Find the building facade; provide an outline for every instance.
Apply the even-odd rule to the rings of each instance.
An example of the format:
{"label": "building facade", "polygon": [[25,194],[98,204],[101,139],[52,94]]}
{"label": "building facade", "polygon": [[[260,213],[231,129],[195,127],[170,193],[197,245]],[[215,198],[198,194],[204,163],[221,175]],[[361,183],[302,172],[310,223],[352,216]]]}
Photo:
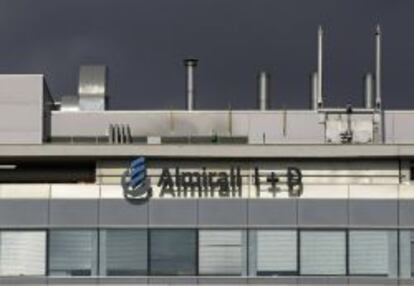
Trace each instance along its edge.
{"label": "building facade", "polygon": [[202,111],[194,109],[194,71],[197,61],[186,61],[188,110],[144,111],[106,111],[105,67],[82,67],[78,95],[62,96],[61,103],[53,102],[42,75],[0,75],[0,197],[0,285],[399,285],[414,285],[414,150],[414,111],[388,111],[382,109],[379,89],[372,93],[372,77],[366,83],[366,105],[362,108],[324,108],[321,91],[321,69],[312,78],[312,110],[267,110],[267,74],[260,73],[259,110],[241,111]]}

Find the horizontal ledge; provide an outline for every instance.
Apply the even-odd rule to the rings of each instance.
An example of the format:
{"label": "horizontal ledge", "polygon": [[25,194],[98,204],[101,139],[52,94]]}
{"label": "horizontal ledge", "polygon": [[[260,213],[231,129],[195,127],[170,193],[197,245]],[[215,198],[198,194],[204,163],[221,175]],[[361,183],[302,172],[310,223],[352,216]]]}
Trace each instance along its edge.
{"label": "horizontal ledge", "polygon": [[247,145],[184,145],[177,144],[159,145],[110,145],[88,144],[41,144],[37,145],[23,144],[18,144],[14,145],[0,145],[0,157],[6,158],[25,157],[74,157],[95,158],[128,157],[142,156],[160,158],[329,158],[379,158],[414,157],[414,144],[406,145],[331,145],[322,144],[256,145],[251,144]]}

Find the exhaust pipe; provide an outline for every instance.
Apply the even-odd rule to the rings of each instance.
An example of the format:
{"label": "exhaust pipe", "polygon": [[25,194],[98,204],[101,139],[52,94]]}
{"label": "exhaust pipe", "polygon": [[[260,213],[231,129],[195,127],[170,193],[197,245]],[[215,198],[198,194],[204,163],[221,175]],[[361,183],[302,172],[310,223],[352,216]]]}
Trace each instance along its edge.
{"label": "exhaust pipe", "polygon": [[375,108],[377,109],[381,109],[381,104],[382,106],[381,99],[382,95],[381,92],[382,84],[381,80],[382,52],[382,36],[381,29],[379,25],[378,24],[376,28],[375,39]]}
{"label": "exhaust pipe", "polygon": [[269,107],[269,87],[270,75],[265,71],[261,71],[258,76],[258,106],[259,110],[264,111],[266,111]]}
{"label": "exhaust pipe", "polygon": [[317,86],[318,92],[318,108],[323,108],[323,57],[323,31],[322,26],[319,26],[318,31],[318,68],[317,72],[318,76],[318,82]]}
{"label": "exhaust pipe", "polygon": [[311,106],[312,110],[317,110],[318,108],[318,74],[317,72],[313,72],[310,76],[310,80],[311,92],[310,91],[311,97]]}
{"label": "exhaust pipe", "polygon": [[364,105],[366,109],[372,109],[373,107],[373,92],[374,82],[373,77],[371,73],[367,73],[364,78]]}
{"label": "exhaust pipe", "polygon": [[197,59],[186,59],[185,58],[184,63],[186,70],[186,95],[187,99],[186,104],[186,110],[191,112],[194,108],[194,102],[195,90],[194,77],[195,69],[197,65],[198,61]]}

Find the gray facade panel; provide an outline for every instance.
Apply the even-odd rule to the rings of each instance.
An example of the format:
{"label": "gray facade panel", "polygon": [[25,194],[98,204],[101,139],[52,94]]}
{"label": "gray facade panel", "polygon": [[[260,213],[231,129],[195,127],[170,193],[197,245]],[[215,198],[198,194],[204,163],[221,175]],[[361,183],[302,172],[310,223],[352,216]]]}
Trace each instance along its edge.
{"label": "gray facade panel", "polygon": [[197,278],[195,277],[178,277],[174,276],[176,277],[149,277],[148,281],[149,281],[150,284],[161,285],[173,285],[177,284],[182,285],[196,285],[197,283]]}
{"label": "gray facade panel", "polygon": [[47,285],[57,285],[61,286],[66,285],[98,285],[98,283],[99,279],[90,277],[91,278],[75,277],[77,278],[69,277],[53,277],[47,279]]}
{"label": "gray facade panel", "polygon": [[248,278],[248,284],[251,285],[297,285],[297,278],[295,277],[276,277],[278,278],[272,277],[256,277],[252,278]]}
{"label": "gray facade panel", "polygon": [[245,226],[247,223],[247,200],[240,200],[213,199],[209,200],[200,200],[198,204],[199,205],[198,212],[198,224],[201,226],[209,226],[213,225],[224,226]]}
{"label": "gray facade panel", "polygon": [[197,207],[198,203],[197,200],[184,199],[182,200],[173,200],[167,199],[163,200],[154,200],[150,201],[149,206],[149,222],[150,226],[159,225],[169,226],[170,225],[174,226],[178,225],[183,226],[193,226],[193,227],[197,225]]}
{"label": "gray facade panel", "polygon": [[[398,279],[386,278],[366,277],[351,277],[347,280],[349,280],[349,285],[370,285],[374,286],[383,285],[400,285]],[[414,285],[414,284],[408,284],[410,285]]]}
{"label": "gray facade panel", "polygon": [[278,225],[283,226],[287,225],[294,226],[297,224],[297,199],[283,199],[279,200],[265,199],[253,199],[248,201],[248,224],[251,225],[270,226],[274,226]]}
{"label": "gray facade panel", "polygon": [[11,285],[36,285],[47,285],[47,278],[45,277],[0,277],[0,285],[4,286]]}
{"label": "gray facade panel", "polygon": [[348,224],[348,200],[326,199],[306,199],[302,200],[298,200],[298,226],[319,226],[338,226],[342,225],[344,226]]}
{"label": "gray facade panel", "polygon": [[99,225],[113,225],[117,226],[121,225],[134,226],[147,226],[148,222],[148,207],[149,203],[146,201],[136,203],[122,199],[104,199],[100,200],[99,209]]}
{"label": "gray facade panel", "polygon": [[297,279],[297,284],[300,285],[348,285],[348,278],[344,277],[301,277]]}
{"label": "gray facade panel", "polygon": [[350,226],[356,226],[379,227],[396,227],[398,224],[398,200],[375,200],[361,199],[359,200],[355,199],[353,200],[349,200],[349,220]]}
{"label": "gray facade panel", "polygon": [[400,200],[399,203],[399,223],[401,227],[414,227],[414,200]]}
{"label": "gray facade panel", "polygon": [[147,284],[149,279],[148,277],[119,277],[113,278],[109,277],[105,277],[103,278],[99,278],[98,281],[99,285],[124,285]]}
{"label": "gray facade panel", "polygon": [[0,202],[0,226],[17,226],[15,227],[24,226],[32,226],[37,225],[46,226],[48,223],[48,201],[39,199],[40,200],[18,199],[15,200],[11,199],[2,199]]}
{"label": "gray facade panel", "polygon": [[246,285],[248,284],[248,280],[246,278],[236,277],[201,277],[199,278],[198,279],[198,284],[202,285],[203,284],[209,284],[216,285],[214,284],[225,285],[233,285],[231,284],[238,285]]}
{"label": "gray facade panel", "polygon": [[50,201],[50,226],[98,226],[98,201],[94,199],[85,200],[55,199]]}

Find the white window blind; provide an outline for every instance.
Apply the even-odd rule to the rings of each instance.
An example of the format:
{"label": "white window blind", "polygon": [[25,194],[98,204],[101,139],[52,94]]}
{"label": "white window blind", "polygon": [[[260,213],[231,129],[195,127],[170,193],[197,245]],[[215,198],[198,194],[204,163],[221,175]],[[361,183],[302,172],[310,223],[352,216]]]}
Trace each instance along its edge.
{"label": "white window blind", "polygon": [[261,230],[257,232],[257,272],[263,274],[270,274],[297,273],[297,232],[289,230]]}
{"label": "white window blind", "polygon": [[301,260],[300,265],[300,275],[346,275],[346,236],[344,231],[302,231],[300,235],[301,250],[300,257]]}
{"label": "white window blind", "polygon": [[236,230],[200,230],[199,235],[199,271],[200,275],[241,275],[243,271],[244,264],[245,266],[243,251],[245,251],[243,244],[242,231]]}
{"label": "white window blind", "polygon": [[390,231],[350,231],[349,235],[350,259],[350,275],[372,275],[387,276],[389,273],[391,259],[390,252]]}
{"label": "white window blind", "polygon": [[45,275],[46,269],[46,231],[2,231],[0,234],[0,275],[3,276],[41,275]]}

